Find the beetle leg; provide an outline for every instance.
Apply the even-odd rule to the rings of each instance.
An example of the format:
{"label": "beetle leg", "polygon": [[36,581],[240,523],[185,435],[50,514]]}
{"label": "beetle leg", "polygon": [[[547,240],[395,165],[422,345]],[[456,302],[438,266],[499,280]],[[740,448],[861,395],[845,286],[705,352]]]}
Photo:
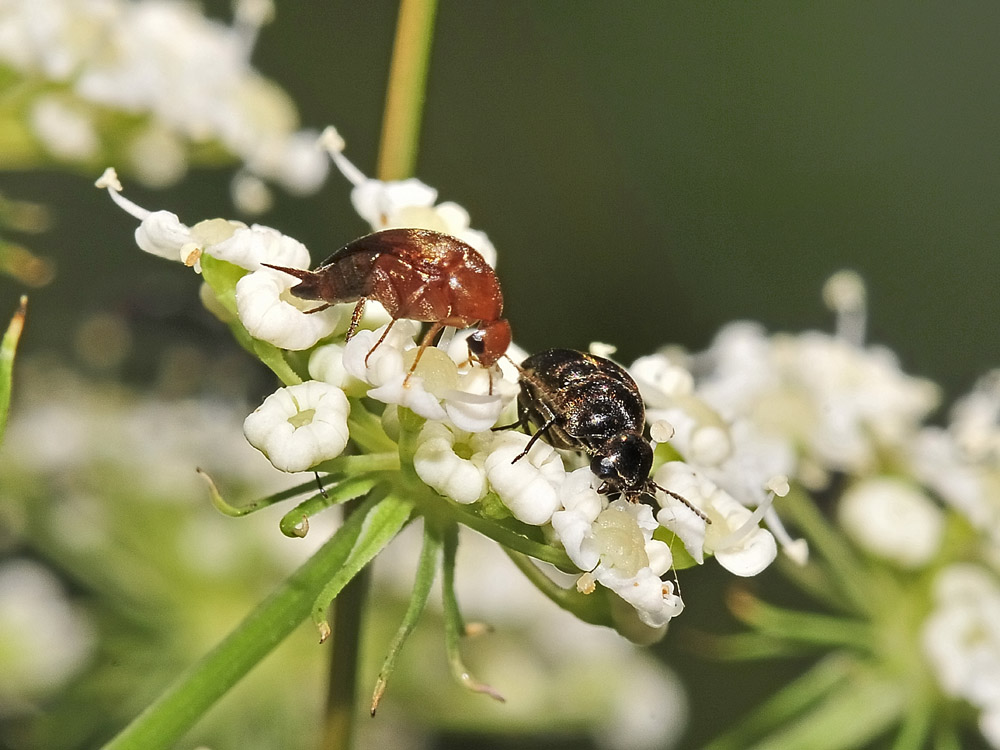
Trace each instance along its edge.
{"label": "beetle leg", "polygon": [[498,431],[510,429],[519,428],[525,426],[527,422],[526,418],[522,417],[516,421],[507,425],[497,426],[492,427],[490,431]]}
{"label": "beetle leg", "polygon": [[[367,368],[369,358],[371,355],[385,339],[396,321],[392,320],[387,326],[378,340],[369,351],[366,355],[364,363]],[[357,307],[355,311],[357,313]]]}
{"label": "beetle leg", "polygon": [[410,377],[415,370],[424,352],[432,342],[435,336],[444,328],[444,324],[439,321],[434,322],[423,338],[419,347],[417,353],[403,382],[403,386],[406,387]]}
{"label": "beetle leg", "polygon": [[319,306],[305,311],[306,314],[310,314],[319,312],[327,309],[333,305],[330,303],[325,303]]}
{"label": "beetle leg", "polygon": [[[350,324],[345,337],[345,341],[349,340],[354,336],[361,319],[367,299],[366,297],[361,297],[358,301],[352,313]],[[366,358],[366,365],[367,363],[367,356]]]}
{"label": "beetle leg", "polygon": [[555,415],[553,415],[532,435],[524,450],[520,453],[512,460],[512,464],[516,462],[527,455],[537,440],[541,438],[542,434],[555,424],[557,419]]}

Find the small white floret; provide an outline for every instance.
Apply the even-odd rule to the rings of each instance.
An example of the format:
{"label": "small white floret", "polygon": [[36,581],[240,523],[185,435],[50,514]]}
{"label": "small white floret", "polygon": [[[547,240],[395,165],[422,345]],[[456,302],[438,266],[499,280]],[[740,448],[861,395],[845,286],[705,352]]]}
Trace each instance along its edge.
{"label": "small white floret", "polygon": [[863,481],[849,488],[842,496],[838,508],[838,519],[850,537],[866,550],[903,568],[915,568],[929,563],[939,550],[944,530],[944,515],[928,496],[912,484],[896,478],[880,477]]}
{"label": "small white floret", "polygon": [[[470,504],[482,498],[487,490],[484,453],[473,450],[473,437],[467,433],[457,434],[440,422],[427,422],[422,429],[418,441],[418,446],[413,459],[414,468],[423,482],[437,491],[461,504]],[[456,449],[457,442],[464,453],[469,453],[467,459],[460,456]]]}
{"label": "small white floret", "polygon": [[266,456],[277,469],[288,472],[305,471],[341,454],[349,441],[347,420],[350,410],[349,402],[343,391],[331,385],[317,381],[307,381],[300,384],[281,388],[266,398],[262,404],[245,419],[244,432],[249,442]]}
{"label": "small white floret", "polygon": [[559,496],[557,489],[565,477],[565,470],[560,456],[552,447],[540,441],[536,442],[525,456],[514,461],[527,445],[529,437],[520,433],[509,431],[497,435],[485,464],[488,479],[493,489],[514,516],[523,522],[533,525],[546,524],[560,505]]}
{"label": "small white floret", "polygon": [[313,314],[304,311],[316,304],[298,300],[288,292],[293,283],[288,275],[268,268],[261,268],[244,276],[237,282],[235,296],[240,320],[251,336],[287,350],[305,350],[336,331],[346,314],[344,306],[335,306]]}

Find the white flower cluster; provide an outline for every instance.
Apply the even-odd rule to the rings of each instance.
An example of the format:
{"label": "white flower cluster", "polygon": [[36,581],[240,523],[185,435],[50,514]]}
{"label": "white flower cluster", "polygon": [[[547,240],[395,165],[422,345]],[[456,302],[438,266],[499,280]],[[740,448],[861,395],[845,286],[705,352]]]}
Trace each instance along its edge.
{"label": "white flower cluster", "polygon": [[978,727],[992,747],[1000,747],[1000,584],[995,573],[972,564],[955,564],[943,570],[937,577],[934,588],[934,609],[924,624],[923,646],[943,690],[950,696],[966,700],[980,711]]}
{"label": "white flower cluster", "polygon": [[232,27],[206,18],[194,4],[172,0],[10,0],[0,5],[0,63],[15,69],[21,76],[46,82],[48,92],[35,100],[29,117],[35,138],[56,158],[89,162],[101,156],[97,120],[104,110],[147,116],[147,123],[130,135],[123,153],[139,178],[152,185],[168,185],[184,175],[189,145],[218,144],[243,162],[246,170],[237,181],[235,195],[256,196],[259,210],[263,177],[299,194],[314,192],[327,177],[328,159],[314,147],[316,134],[298,130],[296,107],[282,90],[252,69],[249,59],[259,27],[270,19],[274,8],[269,0],[243,0],[236,5],[236,21]]}
{"label": "white flower cluster", "polygon": [[920,432],[913,444],[909,464],[912,472],[984,536],[988,538],[994,566],[1000,568],[1000,369],[983,376],[971,392],[955,403],[948,428],[928,427]]}
{"label": "white flower cluster", "polygon": [[[412,469],[429,488],[459,504],[470,505],[494,496],[520,523],[542,527],[580,569],[577,590],[589,594],[598,583],[626,601],[642,629],[658,633],[684,608],[678,590],[665,577],[675,565],[670,543],[677,537],[698,563],[709,553],[738,575],[756,575],[776,558],[773,535],[757,526],[769,501],[767,477],[761,477],[756,497],[764,507],[753,513],[689,464],[676,461],[661,467],[656,480],[667,489],[682,495],[705,514],[703,518],[667,493],[657,493],[658,508],[609,499],[595,490],[596,480],[588,468],[574,470],[577,459],[537,440],[522,459],[514,461],[527,448],[530,436],[513,430],[493,431],[494,424],[513,422],[513,403],[518,392],[517,369],[503,362],[489,369],[471,363],[463,334],[424,351],[415,370],[417,324],[404,320],[379,325],[371,320],[346,343],[342,338],[353,305],[336,305],[317,313],[307,311],[315,306],[288,294],[296,279],[260,264],[264,262],[307,269],[310,255],[302,245],[270,228],[214,219],[187,227],[173,213],[147,211],[124,199],[111,170],[99,182],[124,209],[141,221],[135,240],[145,250],[195,266],[207,255],[247,269],[234,288],[236,314],[251,336],[281,349],[307,352],[310,381],[281,388],[245,420],[245,435],[279,470],[293,472],[315,469],[344,452],[349,440],[353,399],[384,403],[382,422],[387,424],[401,406],[426,420],[417,437]],[[335,162],[355,186],[352,197],[360,213],[378,229],[402,224],[435,229],[465,238],[494,263],[495,253],[486,235],[468,228],[468,214],[453,204],[435,204],[436,192],[414,180],[389,184],[366,178],[342,156],[340,139],[330,129],[323,139]],[[710,410],[693,393],[687,399],[696,412]],[[717,433],[724,441],[728,428],[719,421]],[[704,451],[712,452],[711,439],[701,441]],[[524,358],[513,346],[508,356]]]}
{"label": "white flower cluster", "polygon": [[[718,549],[713,535],[726,532],[716,513],[729,506],[738,517],[751,517],[765,507],[764,520],[783,544],[791,542],[761,496],[764,478],[784,474],[811,490],[828,489],[835,475],[844,483],[835,507],[840,528],[864,552],[900,571],[933,572],[933,606],[923,622],[920,645],[945,695],[965,700],[980,711],[979,728],[993,747],[1000,747],[1000,439],[1000,370],[987,374],[954,407],[946,428],[924,424],[939,402],[938,388],[928,381],[905,374],[892,351],[864,345],[865,289],[855,275],[841,272],[830,280],[824,294],[837,314],[836,333],[768,334],[758,325],[742,322],[724,327],[708,350],[694,355],[671,350],[638,360],[631,369],[649,406],[649,419],[667,419],[676,429],[672,441],[688,463],[663,465],[655,481],[703,507],[715,506],[703,545],[726,567],[730,551]],[[743,537],[746,548],[774,543],[753,528]],[[914,577],[909,591],[924,604],[927,577]],[[805,552],[791,545],[792,556]],[[757,506],[753,514],[741,505]]]}

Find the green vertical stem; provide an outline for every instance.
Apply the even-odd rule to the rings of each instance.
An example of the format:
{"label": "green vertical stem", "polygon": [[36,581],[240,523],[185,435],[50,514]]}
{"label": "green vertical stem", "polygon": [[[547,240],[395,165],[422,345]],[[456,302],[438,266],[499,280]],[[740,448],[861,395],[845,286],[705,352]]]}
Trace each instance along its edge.
{"label": "green vertical stem", "polygon": [[[327,697],[325,719],[320,747],[324,750],[348,750],[352,745],[357,710],[359,661],[358,657],[361,643],[362,613],[366,603],[370,580],[370,570],[366,566],[343,589],[332,606],[332,651],[329,664]],[[349,506],[358,501],[350,501]]]}
{"label": "green vertical stem", "polygon": [[414,171],[418,146],[437,0],[401,0],[390,71],[377,168],[377,178],[383,180],[397,180],[410,177]]}

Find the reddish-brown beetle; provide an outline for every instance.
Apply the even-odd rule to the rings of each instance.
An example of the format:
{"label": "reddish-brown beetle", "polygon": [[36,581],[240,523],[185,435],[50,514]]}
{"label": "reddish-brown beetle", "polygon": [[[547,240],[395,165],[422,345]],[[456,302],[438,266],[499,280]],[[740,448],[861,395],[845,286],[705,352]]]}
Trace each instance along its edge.
{"label": "reddish-brown beetle", "polygon": [[[505,352],[511,340],[510,325],[502,316],[503,300],[496,274],[475,249],[455,237],[426,229],[400,228],[380,231],[355,240],[336,252],[313,271],[263,264],[296,277],[301,281],[290,290],[294,296],[308,300],[318,300],[325,303],[308,312],[316,312],[334,304],[357,302],[346,337],[350,339],[355,332],[368,299],[381,302],[393,320],[409,319],[432,324],[423,339],[407,377],[413,372],[424,351],[445,325],[457,328],[479,327],[468,338],[469,355],[485,367],[492,367]],[[381,344],[391,327],[391,323],[369,354]]]}

